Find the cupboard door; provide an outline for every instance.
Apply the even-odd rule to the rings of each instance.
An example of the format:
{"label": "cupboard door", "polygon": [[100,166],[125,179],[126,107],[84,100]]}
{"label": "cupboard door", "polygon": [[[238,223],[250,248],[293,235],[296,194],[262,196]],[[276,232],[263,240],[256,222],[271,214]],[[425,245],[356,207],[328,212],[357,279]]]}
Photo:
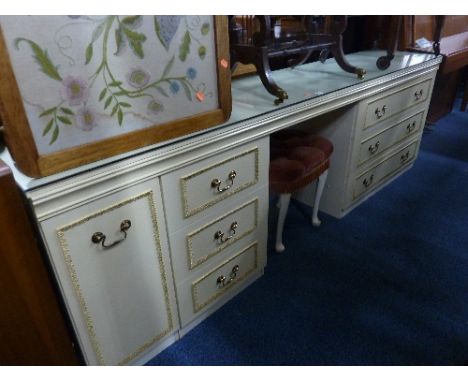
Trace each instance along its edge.
{"label": "cupboard door", "polygon": [[168,336],[178,328],[173,316],[174,308],[174,294],[165,232],[162,205],[157,181],[151,180],[95,200],[42,222],[41,227],[45,236],[54,268],[86,359],[91,364],[112,365],[127,364]]}

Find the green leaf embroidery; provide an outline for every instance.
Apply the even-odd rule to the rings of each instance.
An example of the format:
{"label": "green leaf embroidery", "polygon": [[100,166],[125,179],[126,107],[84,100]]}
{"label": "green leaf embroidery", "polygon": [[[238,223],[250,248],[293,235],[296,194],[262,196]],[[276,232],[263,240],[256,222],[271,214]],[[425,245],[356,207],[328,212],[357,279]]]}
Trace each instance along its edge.
{"label": "green leaf embroidery", "polygon": [[172,68],[172,65],[173,67],[175,57],[173,56],[169,62],[167,64],[163,72],[162,77],[163,78],[165,78]]}
{"label": "green leaf embroidery", "polygon": [[108,85],[112,87],[117,87],[123,84],[122,83],[121,81],[114,80],[116,81],[113,81]]}
{"label": "green leaf embroidery", "polygon": [[51,119],[43,131],[42,136],[45,136],[51,129],[53,125],[54,119]]}
{"label": "green leaf embroidery", "polygon": [[126,36],[130,46],[135,55],[140,58],[144,58],[144,54],[142,44],[146,40],[146,36],[144,34],[133,31],[127,28],[123,27],[122,29],[125,35]]}
{"label": "green leaf embroidery", "polygon": [[104,107],[105,110],[110,104],[112,100],[112,96],[109,96],[106,101]]}
{"label": "green leaf embroidery", "polygon": [[100,24],[93,30],[92,37],[90,44],[93,44],[101,35],[104,32],[107,21],[110,21],[106,19],[105,21]]}
{"label": "green leaf embroidery", "polygon": [[184,62],[186,59],[190,51],[190,46],[191,40],[190,33],[187,31],[184,35],[182,42],[179,48],[179,56],[180,60]]}
{"label": "green leaf embroidery", "polygon": [[128,16],[123,19],[122,22],[124,24],[130,28],[134,29],[139,27],[142,24],[140,23],[142,16]]}
{"label": "green leaf embroidery", "polygon": [[70,115],[74,115],[74,113],[71,109],[63,107],[61,107],[60,110],[64,113]]}
{"label": "green leaf embroidery", "polygon": [[155,89],[164,96],[167,97],[169,97],[168,93],[162,88],[158,86],[155,86]]}
{"label": "green leaf embroidery", "polygon": [[119,28],[115,30],[115,39],[117,48],[115,52],[114,51],[114,55],[118,55],[122,53],[123,47],[124,49],[125,43],[124,36],[122,31],[121,28]]}
{"label": "green leaf embroidery", "polygon": [[72,123],[67,117],[61,116],[57,116],[57,120],[58,119],[63,123],[69,125],[73,124]]}
{"label": "green leaf embroidery", "polygon": [[180,81],[180,82],[182,85],[184,89],[185,93],[186,96],[189,101],[192,101],[191,91],[189,87],[185,82],[186,81]]}
{"label": "green leaf embroidery", "polygon": [[85,65],[86,65],[91,61],[93,54],[93,48],[92,44],[89,44],[86,49],[85,54]]}
{"label": "green leaf embroidery", "polygon": [[210,24],[208,23],[204,23],[201,28],[201,31],[202,35],[207,35],[209,33],[210,29]]}
{"label": "green leaf embroidery", "polygon": [[107,90],[107,88],[104,88],[99,95],[99,101],[102,101],[106,94]]}
{"label": "green leaf embroidery", "polygon": [[30,40],[22,38],[17,38],[15,41],[15,45],[18,50],[19,48],[19,42],[23,41],[27,42],[30,46],[34,53],[34,57],[37,62],[40,66],[42,72],[53,79],[59,81],[63,81],[58,71],[56,66],[54,66],[48,55],[47,51],[42,49],[41,47],[34,42]]}
{"label": "green leaf embroidery", "polygon": [[57,139],[59,135],[59,129],[58,125],[55,125],[55,128],[52,134],[51,141],[50,140],[49,145],[52,145]]}
{"label": "green leaf embroidery", "polygon": [[132,107],[131,105],[125,102],[121,102],[118,104],[122,107],[126,107],[128,108]]}
{"label": "green leaf embroidery", "polygon": [[119,125],[122,126],[123,118],[123,114],[122,109],[119,108],[118,113],[117,113]]}
{"label": "green leaf embroidery", "polygon": [[165,38],[163,37],[162,33],[162,29],[160,24],[156,16],[154,16],[154,25],[156,34],[158,38],[164,47],[167,51],[169,50],[169,46]]}
{"label": "green leaf embroidery", "polygon": [[133,40],[129,40],[130,48],[131,46],[132,50],[136,56],[142,59],[144,58],[144,54],[143,50],[142,45],[140,42]]}
{"label": "green leaf embroidery", "polygon": [[39,116],[40,117],[41,117],[51,114],[55,112],[57,108],[55,107],[48,109],[42,112]]}
{"label": "green leaf embroidery", "polygon": [[127,28],[123,28],[123,30],[125,34],[129,39],[137,41],[142,42],[146,41],[146,37],[143,33],[139,33],[131,30]]}
{"label": "green leaf embroidery", "polygon": [[199,57],[202,59],[204,59],[206,55],[206,47],[204,46],[200,46],[198,50]]}
{"label": "green leaf embroidery", "polygon": [[113,108],[111,113],[110,115],[111,117],[115,115],[115,114],[119,108],[119,104],[117,103]]}
{"label": "green leaf embroidery", "polygon": [[[91,41],[87,47],[85,53],[85,62],[86,66],[91,60],[93,55],[93,43],[98,40],[104,31],[107,22],[110,22],[111,18],[106,18],[106,20],[98,25],[93,31],[92,34]],[[114,16],[112,16],[113,20]]]}

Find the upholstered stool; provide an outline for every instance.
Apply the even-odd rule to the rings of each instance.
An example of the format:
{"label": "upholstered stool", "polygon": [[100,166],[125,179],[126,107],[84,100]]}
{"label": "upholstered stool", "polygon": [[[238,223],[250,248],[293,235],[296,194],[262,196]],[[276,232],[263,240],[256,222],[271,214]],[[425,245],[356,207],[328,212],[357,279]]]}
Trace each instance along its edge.
{"label": "upholstered stool", "polygon": [[279,202],[279,212],[275,247],[277,252],[282,252],[285,248],[282,241],[282,234],[291,194],[318,179],[317,187],[312,215],[312,222],[313,226],[319,226],[321,222],[318,218],[318,212],[319,204],[328,173],[330,155],[333,151],[333,146],[330,141],[320,136],[296,130],[286,130],[275,133],[270,136],[270,160],[269,179],[270,189],[280,195]]}

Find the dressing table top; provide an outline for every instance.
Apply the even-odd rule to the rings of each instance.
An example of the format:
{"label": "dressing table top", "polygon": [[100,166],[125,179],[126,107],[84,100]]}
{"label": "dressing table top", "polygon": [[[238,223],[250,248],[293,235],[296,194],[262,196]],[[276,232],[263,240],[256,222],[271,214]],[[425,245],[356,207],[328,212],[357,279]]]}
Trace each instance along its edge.
{"label": "dressing table top", "polygon": [[324,63],[316,62],[295,67],[274,71],[273,76],[276,82],[288,92],[289,98],[280,105],[274,105],[274,97],[265,90],[258,76],[254,75],[237,79],[232,82],[232,113],[230,119],[225,123],[199,133],[164,142],[132,151],[46,177],[34,179],[26,176],[17,170],[11,157],[6,149],[0,154],[0,158],[12,168],[17,182],[24,192],[84,173],[106,171],[101,168],[105,165],[117,166],[121,163],[156,161],[181,152],[186,152],[201,145],[214,144],[225,138],[262,128],[261,134],[265,135],[271,133],[264,127],[284,119],[302,115],[306,112],[313,116],[315,109],[318,115],[358,101],[364,98],[373,92],[377,92],[396,81],[414,73],[433,69],[440,64],[442,57],[428,54],[409,52],[396,52],[389,68],[385,70],[379,70],[376,66],[376,59],[386,53],[383,51],[364,51],[345,56],[351,64],[365,69],[367,73],[361,81],[356,75],[345,72],[337,65],[334,59],[329,59]]}

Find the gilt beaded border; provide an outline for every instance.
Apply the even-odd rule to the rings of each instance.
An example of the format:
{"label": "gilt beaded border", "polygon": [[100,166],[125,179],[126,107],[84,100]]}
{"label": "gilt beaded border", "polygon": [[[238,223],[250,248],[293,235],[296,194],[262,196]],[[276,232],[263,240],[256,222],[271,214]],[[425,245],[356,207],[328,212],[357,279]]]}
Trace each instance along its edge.
{"label": "gilt beaded border", "polygon": [[[180,178],[182,193],[182,202],[184,213],[184,217],[187,218],[210,207],[215,204],[257,183],[259,178],[259,151],[258,147],[254,147],[254,148],[222,161],[183,177]],[[255,158],[254,161],[254,179],[237,187],[234,189],[221,194],[217,197],[202,205],[190,210],[188,204],[188,197],[187,182],[191,179],[214,168],[248,155],[254,153]]]}
{"label": "gilt beaded border", "polygon": [[124,365],[136,357],[145,350],[168,334],[173,330],[173,323],[169,295],[160,239],[158,224],[153,192],[151,190],[144,193],[122,201],[107,208],[100,210],[81,219],[57,229],[57,234],[74,289],[78,299],[82,314],[83,314],[91,343],[96,355],[99,365],[106,365],[102,352],[100,343],[97,338],[92,318],[90,314],[80,286],[79,279],[74,266],[67,241],[65,237],[65,232],[74,228],[104,214],[141,199],[147,197],[150,209],[153,228],[153,235],[158,253],[158,260],[161,271],[161,276],[165,299],[168,322],[168,327],[163,332],[152,338],[135,351],[130,354],[119,362],[118,365]]}
{"label": "gilt beaded border", "polygon": [[[259,201],[258,197],[227,213],[224,215],[200,228],[195,231],[188,234],[186,239],[188,252],[188,259],[189,269],[191,270],[198,266],[219,253],[232,244],[243,238],[253,232],[258,226],[258,205]],[[202,231],[210,227],[224,219],[229,216],[251,205],[251,204],[255,204],[254,209],[254,223],[252,227],[241,235],[235,237],[231,240],[226,241],[225,243],[215,248],[215,250],[209,253],[203,257],[195,260],[193,256],[193,247],[192,238],[198,234]]]}
{"label": "gilt beaded border", "polygon": [[[217,299],[229,290],[240,282],[245,279],[257,269],[258,269],[258,245],[257,240],[242,250],[230,258],[208,273],[193,282],[191,287],[192,293],[192,301],[194,312],[196,313]],[[233,282],[227,285],[220,289],[207,300],[203,303],[199,303],[199,298],[198,294],[197,285],[202,282],[228,263],[241,256],[251,249],[254,248],[254,263],[253,267],[246,272],[240,277],[233,280]]]}

